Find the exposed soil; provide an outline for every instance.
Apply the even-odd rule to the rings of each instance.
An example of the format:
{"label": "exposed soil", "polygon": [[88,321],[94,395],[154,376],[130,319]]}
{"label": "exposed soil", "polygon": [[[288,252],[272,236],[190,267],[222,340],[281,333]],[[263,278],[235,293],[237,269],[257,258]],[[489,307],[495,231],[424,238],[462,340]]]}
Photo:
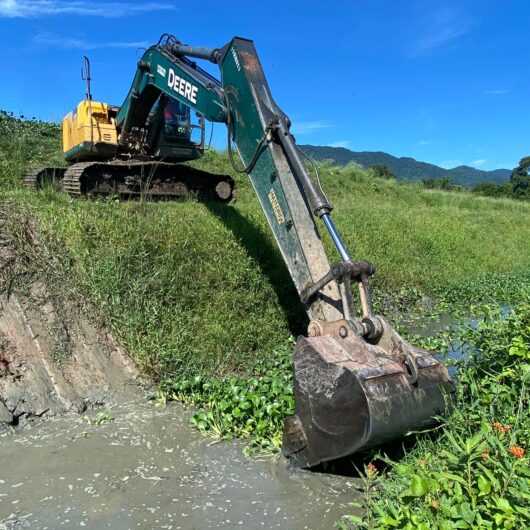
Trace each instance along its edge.
{"label": "exposed soil", "polygon": [[47,296],[45,287],[41,283],[32,286],[29,298],[16,295],[0,298],[0,430],[42,417],[71,411],[82,412],[91,407],[105,405],[120,401],[137,393],[138,372],[130,359],[113,341],[111,337],[96,328],[72,306],[66,308],[71,320],[65,322]]}

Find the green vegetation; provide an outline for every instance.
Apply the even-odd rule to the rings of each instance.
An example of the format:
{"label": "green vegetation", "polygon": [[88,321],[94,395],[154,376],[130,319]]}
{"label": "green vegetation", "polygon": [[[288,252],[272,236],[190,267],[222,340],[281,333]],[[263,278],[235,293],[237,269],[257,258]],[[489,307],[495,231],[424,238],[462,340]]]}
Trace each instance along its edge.
{"label": "green vegetation", "polygon": [[518,166],[513,171],[511,177],[512,194],[515,198],[528,199],[530,198],[530,177],[529,173],[530,169],[530,157],[523,157],[520,161]]}
{"label": "green vegetation", "polygon": [[256,364],[252,375],[245,377],[232,375],[222,378],[207,376],[184,377],[165,381],[161,383],[161,398],[177,400],[194,405],[200,409],[192,417],[193,424],[201,431],[218,438],[229,439],[233,437],[243,438],[249,441],[245,452],[252,453],[276,453],[281,448],[283,421],[286,416],[294,413],[294,401],[292,385],[291,353],[293,345],[289,344],[284,347],[274,351]]}
{"label": "green vegetation", "polygon": [[[484,280],[492,286],[505,277],[527,276],[529,269],[530,253],[526,244],[530,229],[523,220],[530,216],[530,205],[506,199],[493,200],[463,192],[458,194],[442,191],[426,190],[419,184],[405,184],[389,179],[377,179],[357,166],[335,167],[324,163],[320,168],[320,176],[324,187],[335,207],[334,217],[355,257],[368,259],[376,264],[378,271],[375,278],[375,285],[381,292],[395,294],[404,290],[419,292],[441,298],[448,292],[463,291],[468,295],[480,284],[480,291],[475,301],[481,301],[485,293]],[[239,200],[234,207],[257,225],[265,236],[270,238],[265,220],[258,209],[251,190],[246,182],[239,179]],[[214,167],[219,171],[229,171],[228,163],[219,154],[211,153],[201,163],[205,168]],[[331,257],[334,252],[328,244]]]}
{"label": "green vegetation", "polygon": [[112,415],[109,411],[104,410],[98,412],[93,416],[86,415],[81,418],[90,425],[96,426],[100,426],[105,424],[114,421],[114,417]]}
{"label": "green vegetation", "polygon": [[436,179],[430,178],[422,179],[423,184],[426,188],[431,189],[436,189],[448,191],[464,191],[464,187],[454,184],[450,177],[443,177]]}
{"label": "green vegetation", "polygon": [[[476,349],[476,354],[460,367],[458,392],[454,412],[446,420],[442,431],[420,436],[411,452],[397,463],[380,454],[364,468],[365,495],[362,504],[368,508],[364,517],[347,516],[340,526],[344,528],[405,529],[416,530],[465,528],[474,529],[517,529],[530,527],[530,472],[528,452],[530,443],[530,293],[525,302],[520,304],[507,319],[493,313],[475,329],[467,328],[463,338]],[[385,466],[391,467],[384,472],[379,471]]]}
{"label": "green vegetation", "polygon": [[18,118],[0,109],[0,184],[3,189],[16,187],[19,183],[24,171],[29,165],[48,164],[64,165],[58,140],[60,133],[60,127],[56,124],[34,120],[27,120],[22,117]]}
{"label": "green vegetation", "polygon": [[[58,156],[58,128],[2,116],[0,144],[0,196],[7,219],[2,231],[12,231],[17,256],[7,285],[12,288],[28,286],[32,277],[54,284],[54,295],[87,300],[84,309],[108,328],[142,368],[160,382],[160,399],[178,399],[198,407],[192,420],[199,429],[216,437],[247,437],[251,451],[275,452],[280,446],[283,417],[293,409],[290,360],[291,335],[304,331],[305,318],[287,273],[247,180],[236,174],[238,197],[233,205],[202,204],[194,201],[164,203],[74,200],[51,190],[32,194],[17,185],[24,167]],[[355,257],[370,259],[379,267],[375,283],[378,307],[386,313],[396,309],[406,314],[429,298],[447,309],[491,300],[523,303],[509,319],[490,319],[463,338],[481,352],[462,371],[457,408],[443,428],[424,436],[407,456],[383,471],[377,458],[365,471],[367,516],[360,521],[345,524],[384,528],[521,528],[527,520],[528,484],[528,391],[530,324],[530,203],[480,197],[467,192],[455,193],[379,178],[357,166],[335,167],[322,163],[319,176],[336,209],[335,219]],[[216,172],[231,172],[226,156],[212,151],[196,164]]]}
{"label": "green vegetation", "polygon": [[11,196],[28,208],[27,215],[38,219],[41,237],[46,241],[59,240],[67,257],[68,276],[82,295],[92,302],[99,316],[134,357],[143,369],[158,379],[181,374],[238,372],[252,365],[257,355],[264,356],[289,336],[287,321],[272,286],[225,224],[204,205],[193,202],[150,204],[132,202],[125,204],[114,201],[74,201],[64,195],[53,193],[36,194],[23,191]]}
{"label": "green vegetation", "polygon": [[530,179],[529,175],[530,157],[524,157],[512,172],[502,169],[490,171],[485,171],[467,166],[460,166],[449,170],[407,157],[398,158],[383,152],[354,152],[345,148],[304,145],[303,150],[318,161],[344,166],[354,164],[368,169],[377,178],[396,178],[402,181],[422,182],[425,188],[449,191],[464,191],[469,188],[474,194],[497,198],[503,197],[513,199],[528,200],[530,196]]}
{"label": "green vegetation", "polygon": [[473,192],[483,195],[493,197],[507,197],[522,200],[530,200],[530,157],[527,156],[521,159],[518,166],[512,172],[509,182],[502,184],[489,183],[489,182],[478,184],[473,188]]}
{"label": "green vegetation", "polygon": [[384,165],[373,165],[368,167],[368,170],[370,170],[375,178],[390,179],[396,179],[396,177],[388,167]]}

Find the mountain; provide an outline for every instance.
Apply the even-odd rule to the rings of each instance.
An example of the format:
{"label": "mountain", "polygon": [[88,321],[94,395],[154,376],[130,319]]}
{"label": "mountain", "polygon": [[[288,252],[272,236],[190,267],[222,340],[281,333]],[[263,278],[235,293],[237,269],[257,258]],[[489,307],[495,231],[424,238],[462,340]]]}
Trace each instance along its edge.
{"label": "mountain", "polygon": [[492,182],[501,184],[509,180],[512,170],[504,169],[498,169],[490,171],[485,171],[463,165],[451,169],[447,169],[428,163],[419,161],[409,157],[396,157],[384,152],[373,152],[367,151],[357,152],[341,147],[302,145],[300,147],[309,155],[316,160],[330,160],[337,165],[344,165],[353,162],[365,167],[376,165],[385,165],[398,179],[407,180],[413,180],[450,178],[453,183],[470,187],[482,182]]}

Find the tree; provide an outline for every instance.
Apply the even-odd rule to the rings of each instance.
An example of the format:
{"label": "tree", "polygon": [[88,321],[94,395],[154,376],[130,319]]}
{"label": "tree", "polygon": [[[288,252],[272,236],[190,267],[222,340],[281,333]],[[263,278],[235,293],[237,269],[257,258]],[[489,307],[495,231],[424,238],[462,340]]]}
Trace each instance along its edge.
{"label": "tree", "polygon": [[456,189],[456,185],[454,185],[450,177],[444,177],[440,178],[426,178],[422,179],[424,187],[431,189],[452,190]]}
{"label": "tree", "polygon": [[493,197],[510,196],[512,191],[510,185],[506,190],[506,186],[494,183],[495,182],[481,182],[473,187],[472,190],[473,192],[484,196]]}
{"label": "tree", "polygon": [[518,166],[513,170],[510,179],[512,189],[512,193],[515,197],[523,199],[530,199],[530,155],[521,159]]}
{"label": "tree", "polygon": [[373,171],[375,177],[379,178],[390,179],[396,179],[396,177],[392,172],[386,165],[382,165],[378,164],[379,165],[373,165],[368,167]]}

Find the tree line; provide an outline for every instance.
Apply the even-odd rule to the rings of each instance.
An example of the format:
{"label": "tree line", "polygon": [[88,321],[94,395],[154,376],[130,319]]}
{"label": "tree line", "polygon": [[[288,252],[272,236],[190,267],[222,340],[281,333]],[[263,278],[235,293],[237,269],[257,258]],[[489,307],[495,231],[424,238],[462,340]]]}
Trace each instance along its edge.
{"label": "tree line", "polygon": [[[472,187],[471,191],[476,194],[491,197],[504,197],[522,200],[530,200],[530,155],[521,159],[518,166],[513,169],[509,181],[499,184],[492,182],[482,182]],[[450,177],[444,177],[440,178],[422,178],[423,186],[430,189],[437,189],[449,191],[464,191],[469,189],[464,186],[454,183]],[[392,179],[397,179],[387,166],[379,165],[369,166],[374,176],[381,178]]]}
{"label": "tree line", "polygon": [[498,184],[486,182],[477,185],[471,190],[476,193],[492,197],[506,197],[524,200],[530,200],[530,155],[521,159],[518,166],[513,170],[509,181],[503,184]]}

